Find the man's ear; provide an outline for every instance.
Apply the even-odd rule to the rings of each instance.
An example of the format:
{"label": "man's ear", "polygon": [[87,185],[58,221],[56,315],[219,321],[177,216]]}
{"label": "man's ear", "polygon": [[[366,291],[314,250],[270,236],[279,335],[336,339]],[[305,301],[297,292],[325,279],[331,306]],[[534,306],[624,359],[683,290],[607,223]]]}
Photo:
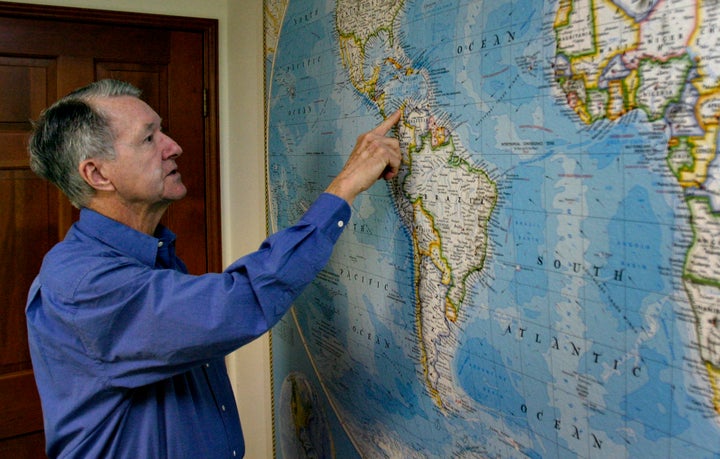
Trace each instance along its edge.
{"label": "man's ear", "polygon": [[114,189],[114,186],[107,176],[103,173],[102,162],[95,158],[91,158],[85,160],[80,163],[78,169],[81,176],[89,185],[98,191],[110,191]]}

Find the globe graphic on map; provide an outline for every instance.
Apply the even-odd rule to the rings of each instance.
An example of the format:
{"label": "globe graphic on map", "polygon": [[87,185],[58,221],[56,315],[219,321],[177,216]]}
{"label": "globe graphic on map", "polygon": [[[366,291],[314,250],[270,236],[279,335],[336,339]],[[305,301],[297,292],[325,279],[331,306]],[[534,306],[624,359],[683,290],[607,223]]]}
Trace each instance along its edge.
{"label": "globe graphic on map", "polygon": [[505,457],[718,457],[720,450],[720,211],[717,153],[720,112],[720,3],[713,1],[596,1],[290,0],[284,13],[268,84],[268,186],[270,226],[273,232],[294,224],[341,168],[358,136],[398,109],[403,117],[391,134],[400,140],[404,163],[397,179],[379,182],[353,202],[352,215],[324,272],[306,289],[272,334],[274,391],[291,372],[304,373],[321,393],[338,457]]}
{"label": "globe graphic on map", "polygon": [[332,437],[328,428],[325,413],[319,401],[316,389],[303,373],[292,372],[283,380],[279,400],[277,400],[278,432],[280,451],[284,457],[299,457],[318,458],[332,457],[333,453]]}

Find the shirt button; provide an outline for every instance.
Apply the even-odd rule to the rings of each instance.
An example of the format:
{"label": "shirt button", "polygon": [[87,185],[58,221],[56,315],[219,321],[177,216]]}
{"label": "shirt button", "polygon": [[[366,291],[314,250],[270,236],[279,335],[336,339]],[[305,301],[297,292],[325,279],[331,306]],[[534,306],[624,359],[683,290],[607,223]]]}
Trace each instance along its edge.
{"label": "shirt button", "polygon": [[222,411],[226,411],[226,408],[224,404],[222,405],[221,406]]}
{"label": "shirt button", "polygon": [[164,244],[163,241],[159,241],[158,243],[158,247],[160,248],[163,247]]}
{"label": "shirt button", "polygon": [[341,220],[342,221],[338,221],[337,224],[338,227],[341,228],[344,226],[344,222]]}
{"label": "shirt button", "polygon": [[234,449],[232,452],[233,457],[236,457],[237,455],[237,453]]}
{"label": "shirt button", "polygon": [[210,366],[210,363],[206,363],[205,366],[207,368],[211,367]]}

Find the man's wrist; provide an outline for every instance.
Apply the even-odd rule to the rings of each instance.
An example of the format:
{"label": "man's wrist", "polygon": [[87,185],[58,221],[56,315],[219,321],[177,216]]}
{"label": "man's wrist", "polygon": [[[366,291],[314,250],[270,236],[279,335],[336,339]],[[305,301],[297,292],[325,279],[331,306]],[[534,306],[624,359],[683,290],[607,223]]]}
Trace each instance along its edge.
{"label": "man's wrist", "polygon": [[325,192],[339,197],[345,200],[350,206],[357,194],[350,191],[342,185],[342,181],[338,180],[334,180],[326,189]]}

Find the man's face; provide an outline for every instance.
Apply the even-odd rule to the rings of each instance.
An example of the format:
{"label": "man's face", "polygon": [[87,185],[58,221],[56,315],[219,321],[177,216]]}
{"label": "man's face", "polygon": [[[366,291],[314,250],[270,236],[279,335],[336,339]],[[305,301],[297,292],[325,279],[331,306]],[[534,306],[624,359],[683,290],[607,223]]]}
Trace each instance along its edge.
{"label": "man's face", "polygon": [[165,205],[170,202],[183,198],[187,191],[183,183],[175,161],[182,153],[180,146],[171,138],[161,131],[161,119],[155,111],[140,99],[128,96],[98,99],[94,102],[109,118],[115,137],[115,145],[116,159],[105,162],[104,168],[117,193],[117,197],[128,207],[151,208],[158,204]]}

